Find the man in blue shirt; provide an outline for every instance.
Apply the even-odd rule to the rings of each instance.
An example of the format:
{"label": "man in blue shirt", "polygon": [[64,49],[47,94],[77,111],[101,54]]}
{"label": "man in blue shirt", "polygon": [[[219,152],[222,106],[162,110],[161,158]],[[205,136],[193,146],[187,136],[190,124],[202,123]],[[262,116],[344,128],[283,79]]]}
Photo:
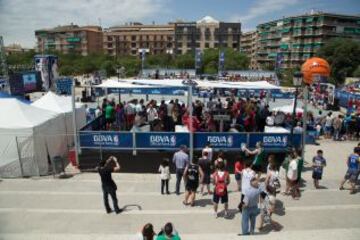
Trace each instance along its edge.
{"label": "man in blue shirt", "polygon": [[176,194],[179,195],[180,193],[180,185],[182,177],[183,177],[184,171],[186,167],[189,163],[189,157],[187,153],[186,152],[186,147],[185,145],[181,145],[180,148],[180,150],[175,153],[173,157],[173,163],[175,164],[176,170]]}
{"label": "man in blue shirt", "polygon": [[312,177],[314,181],[314,185],[317,190],[320,186],[319,185],[319,180],[321,180],[322,179],[323,169],[326,165],[326,161],[324,157],[323,156],[323,151],[318,149],[317,154],[314,158],[313,156],[313,170]]}
{"label": "man in blue shirt", "polygon": [[261,188],[260,189],[258,180],[256,177],[252,177],[250,184],[250,187],[245,190],[244,193],[244,198],[243,202],[244,202],[242,210],[242,234],[245,235],[249,235],[249,234],[253,235],[255,231],[256,219],[257,215],[261,212],[258,206],[260,194],[263,190],[263,188]]}
{"label": "man in blue shirt", "polygon": [[348,159],[347,163],[348,169],[344,178],[340,185],[340,190],[344,190],[344,188],[343,186],[347,180],[349,180],[351,185],[351,189],[350,194],[354,194],[356,192],[355,188],[356,182],[358,178],[359,174],[360,158],[359,157],[360,149],[359,147],[355,147],[357,148],[354,148],[354,153],[349,156]]}

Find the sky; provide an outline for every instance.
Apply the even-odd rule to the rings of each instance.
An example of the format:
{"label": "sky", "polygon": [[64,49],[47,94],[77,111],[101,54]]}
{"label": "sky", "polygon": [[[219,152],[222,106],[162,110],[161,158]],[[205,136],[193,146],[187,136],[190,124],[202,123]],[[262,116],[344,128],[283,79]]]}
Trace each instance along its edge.
{"label": "sky", "polygon": [[258,24],[288,16],[305,13],[314,10],[326,12],[354,15],[360,15],[360,0],[0,0],[0,33],[3,37],[5,44],[20,43],[23,47],[34,48],[36,39],[34,34],[35,30],[73,23],[79,25],[100,25],[106,27],[123,24],[127,22],[157,23],[162,24],[181,19],[185,21],[195,21],[209,15],[220,21],[242,22],[242,31],[254,30]]}

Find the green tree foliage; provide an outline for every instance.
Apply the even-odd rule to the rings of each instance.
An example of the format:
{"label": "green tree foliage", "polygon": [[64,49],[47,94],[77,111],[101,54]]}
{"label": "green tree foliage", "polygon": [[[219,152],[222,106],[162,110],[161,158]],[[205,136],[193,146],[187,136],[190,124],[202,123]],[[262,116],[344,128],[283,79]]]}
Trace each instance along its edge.
{"label": "green tree foliage", "polygon": [[[103,54],[92,54],[88,56],[82,56],[74,53],[64,54],[52,51],[45,53],[58,56],[59,60],[59,71],[61,75],[68,75],[89,74],[99,70],[105,70],[108,76],[116,76],[116,68],[125,67],[126,76],[136,76],[141,69],[141,60],[139,57],[127,56],[118,56],[116,57]],[[164,54],[158,55],[147,55],[144,65],[145,68],[168,68],[189,69],[193,69],[195,63],[194,52],[188,52],[190,53],[175,55]],[[225,53],[225,70],[236,70],[247,69],[250,61],[248,57],[241,53],[232,49],[224,49]],[[216,74],[218,70],[218,65],[219,49],[207,49],[203,51],[202,67],[203,73],[210,74]],[[33,51],[30,52],[12,55],[8,57],[8,61],[9,65],[24,64],[33,65],[33,58],[36,53]]]}
{"label": "green tree foliage", "polygon": [[360,65],[358,65],[356,69],[353,73],[353,77],[360,77]]}
{"label": "green tree foliage", "polygon": [[338,85],[343,83],[346,77],[351,76],[359,65],[360,63],[360,43],[350,39],[346,39],[338,38],[339,39],[334,39],[325,44],[323,47],[321,47],[317,53],[317,56],[321,57],[325,59],[329,62],[331,68],[331,72],[330,81]]}

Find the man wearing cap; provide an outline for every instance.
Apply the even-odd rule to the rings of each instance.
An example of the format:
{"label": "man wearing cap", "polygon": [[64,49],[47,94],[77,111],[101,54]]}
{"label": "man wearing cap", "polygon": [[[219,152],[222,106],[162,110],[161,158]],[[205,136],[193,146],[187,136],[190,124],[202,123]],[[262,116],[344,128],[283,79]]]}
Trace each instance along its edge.
{"label": "man wearing cap", "polygon": [[180,193],[180,185],[182,177],[183,177],[184,171],[186,167],[189,163],[189,157],[187,153],[186,152],[186,147],[185,145],[181,145],[180,148],[180,150],[175,153],[173,157],[173,163],[175,164],[176,170],[176,194],[179,195]]}

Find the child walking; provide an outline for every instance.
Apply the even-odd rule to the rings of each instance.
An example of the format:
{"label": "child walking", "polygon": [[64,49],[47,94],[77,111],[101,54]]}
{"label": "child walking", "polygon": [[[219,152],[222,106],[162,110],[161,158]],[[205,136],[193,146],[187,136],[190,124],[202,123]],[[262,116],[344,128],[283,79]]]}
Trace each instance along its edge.
{"label": "child walking", "polygon": [[170,174],[169,161],[168,159],[164,159],[159,167],[160,176],[161,182],[161,194],[164,194],[164,188],[165,186],[166,194],[170,194],[169,189],[169,181],[171,176]]}
{"label": "child walking", "polygon": [[314,158],[313,156],[313,166],[312,164],[313,170],[312,177],[314,181],[314,186],[317,190],[320,186],[319,185],[319,180],[321,180],[322,179],[323,169],[326,165],[326,161],[324,157],[323,156],[323,151],[318,149],[317,154]]}

